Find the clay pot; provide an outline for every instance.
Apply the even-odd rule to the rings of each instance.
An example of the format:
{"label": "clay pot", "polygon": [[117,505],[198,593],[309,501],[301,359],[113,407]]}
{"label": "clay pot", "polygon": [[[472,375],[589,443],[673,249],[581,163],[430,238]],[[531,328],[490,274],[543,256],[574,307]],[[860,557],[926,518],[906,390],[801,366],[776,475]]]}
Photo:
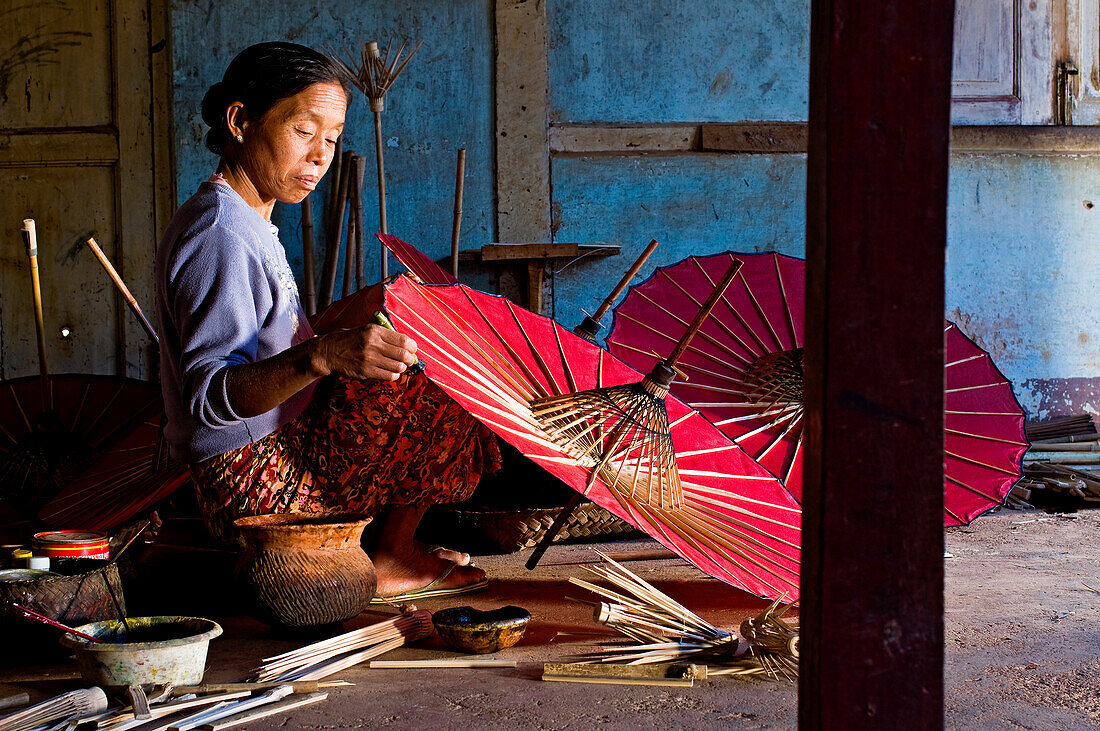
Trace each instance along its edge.
{"label": "clay pot", "polygon": [[360,545],[362,532],[371,519],[358,515],[324,515],[304,513],[289,513],[240,518],[234,522],[245,545],[237,565],[237,578],[251,598],[259,618],[267,623],[287,627],[314,627],[343,622],[356,616],[368,606],[376,587],[376,574],[372,563]]}

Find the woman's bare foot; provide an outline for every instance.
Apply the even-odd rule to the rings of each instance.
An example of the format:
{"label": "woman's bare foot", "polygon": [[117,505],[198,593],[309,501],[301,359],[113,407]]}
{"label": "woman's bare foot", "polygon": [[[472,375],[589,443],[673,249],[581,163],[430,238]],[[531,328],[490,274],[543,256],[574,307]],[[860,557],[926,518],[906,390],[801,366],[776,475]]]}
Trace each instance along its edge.
{"label": "woman's bare foot", "polygon": [[453,562],[459,566],[468,566],[471,562],[471,557],[469,553],[462,552],[440,546],[431,546],[419,541],[413,541],[416,548],[436,556],[447,561]]}
{"label": "woman's bare foot", "polygon": [[461,566],[441,556],[439,552],[433,554],[419,548],[410,547],[408,552],[397,552],[378,550],[372,558],[377,576],[376,594],[383,597],[394,596],[426,587],[446,572],[450,567],[454,566],[450,574],[433,589],[459,588],[481,582],[485,579],[485,572],[475,567]]}

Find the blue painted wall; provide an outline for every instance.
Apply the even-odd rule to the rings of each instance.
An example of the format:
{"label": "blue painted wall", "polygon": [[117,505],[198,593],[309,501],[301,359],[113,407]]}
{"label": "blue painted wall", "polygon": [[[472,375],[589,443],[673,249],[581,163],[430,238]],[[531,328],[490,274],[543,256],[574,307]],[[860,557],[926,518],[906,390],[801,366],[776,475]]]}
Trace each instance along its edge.
{"label": "blue painted wall", "polygon": [[[492,0],[446,2],[439,0],[264,0],[175,0],[171,11],[175,105],[177,198],[184,201],[216,166],[217,160],[201,143],[206,130],[200,115],[201,98],[209,86],[220,79],[225,68],[238,51],[256,42],[282,39],[340,53],[370,40],[422,40],[424,44],[387,96],[383,122],[389,229],[436,258],[449,255],[457,147],[467,147],[462,248],[476,248],[493,240],[494,217],[492,71]],[[364,203],[365,227],[376,231],[378,219],[372,120],[366,101],[357,91],[347,116],[345,147],[367,157]],[[274,219],[295,271],[301,273],[300,207],[277,205]],[[377,243],[368,247],[366,277],[372,283],[380,278]]]}
{"label": "blue painted wall", "polygon": [[[946,314],[991,355],[1015,387],[1019,399],[1032,414],[1047,415],[1100,408],[1100,388],[1095,377],[1100,367],[1100,308],[1094,295],[1100,291],[1100,270],[1095,253],[1100,207],[1100,160],[1091,157],[1022,155],[951,155],[946,280]],[[607,294],[590,283],[601,280],[607,290],[652,237],[662,242],[635,281],[690,254],[709,254],[729,249],[746,252],[772,251],[803,257],[805,238],[805,155],[694,155],[681,156],[560,158],[554,161],[555,199],[560,240],[622,245],[621,257],[577,262],[554,276],[556,319],[573,326],[581,308],[591,311]]]}
{"label": "blue painted wall", "polygon": [[[387,99],[386,127],[391,229],[439,258],[448,252],[455,147],[468,147],[463,249],[493,241],[493,0],[305,1],[176,0],[172,9],[179,193],[183,199],[216,164],[202,146],[198,103],[238,49],[263,39],[286,38],[322,48],[342,48],[373,38],[421,38],[426,44]],[[954,155],[951,162],[946,313],[989,351],[1014,384],[1025,407],[1039,416],[1100,407],[1100,309],[1091,297],[1100,282],[1100,267],[1093,256],[1096,204],[1100,206],[1100,166],[1092,156]],[[807,112],[809,0],[701,0],[676,4],[654,0],[547,0],[551,123],[637,123],[805,120]],[[575,261],[552,275],[556,318],[571,327],[583,308],[591,310],[652,236],[663,242],[641,275],[693,253],[774,250],[801,256],[804,249],[805,156],[694,154],[685,155],[556,157],[552,161],[553,221],[556,241],[621,244],[621,257]],[[364,102],[357,100],[349,114],[348,144],[368,156],[368,181],[373,175],[372,130]],[[290,206],[276,212],[294,266],[300,271],[297,210]],[[473,285],[494,288],[490,272],[474,270]],[[368,184],[366,219],[377,220],[372,189]],[[368,278],[377,279],[376,257],[371,256]]]}
{"label": "blue painted wall", "polygon": [[806,120],[808,110],[809,0],[691,0],[683,3],[664,0],[547,0],[549,50],[550,114],[553,122],[730,122],[744,120]]}

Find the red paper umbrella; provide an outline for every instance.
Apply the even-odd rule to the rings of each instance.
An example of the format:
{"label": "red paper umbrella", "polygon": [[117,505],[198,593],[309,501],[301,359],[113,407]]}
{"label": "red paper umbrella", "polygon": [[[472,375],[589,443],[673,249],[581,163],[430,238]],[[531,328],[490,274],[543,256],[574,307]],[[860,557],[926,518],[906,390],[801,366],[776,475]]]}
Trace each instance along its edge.
{"label": "red paper umbrella", "polygon": [[[744,262],[738,277],[679,363],[687,379],[673,383],[672,392],[699,411],[780,479],[799,500],[802,490],[802,362],[805,264],[802,260],[772,253],[736,256]],[[986,354],[948,323],[945,332],[945,526],[965,524],[1002,502],[1020,475],[1020,463],[1028,445],[1023,433],[1024,415],[1010,387]],[[657,271],[649,280],[632,288],[615,311],[614,327],[608,338],[609,350],[636,368],[647,368],[674,344],[734,255],[726,253],[707,257],[693,257]]]}
{"label": "red paper umbrella", "polygon": [[[153,490],[142,469],[136,468],[131,460],[134,453],[161,454],[159,427],[163,406],[157,385],[120,377],[92,375],[53,375],[22,378],[0,383],[0,497],[28,517],[45,508],[41,516],[49,525],[85,529],[107,529],[132,516],[153,498],[159,499],[176,486],[172,481],[179,473],[165,477],[162,462],[147,463],[147,470],[156,470],[164,481]],[[48,383],[48,393],[43,398],[43,382]],[[52,405],[43,411],[43,403]]]}
{"label": "red paper umbrella", "polygon": [[[559,326],[554,321],[519,308],[503,298],[484,294],[463,286],[422,286],[403,278],[386,287],[386,307],[397,328],[415,338],[428,376],[490,429],[574,489],[584,492],[590,472],[545,435],[529,410],[530,401],[544,397],[642,381],[643,376],[609,354]],[[800,527],[800,507],[782,485],[697,412],[671,396],[666,404],[684,500],[682,509],[646,505],[596,478],[586,493],[591,500],[644,531],[710,575],[760,596],[798,598]]]}
{"label": "red paper umbrella", "polygon": [[989,355],[963,334],[954,323],[945,322],[945,526],[965,525],[1005,500],[1008,493],[1020,478],[1022,459],[1029,446],[1025,433],[1025,415],[1014,395],[1011,384],[996,367]]}
{"label": "red paper umbrella", "polygon": [[415,247],[392,235],[380,232],[376,234],[381,243],[392,253],[406,269],[414,274],[423,282],[427,284],[439,284],[444,285],[458,283],[457,279],[420,251]]}

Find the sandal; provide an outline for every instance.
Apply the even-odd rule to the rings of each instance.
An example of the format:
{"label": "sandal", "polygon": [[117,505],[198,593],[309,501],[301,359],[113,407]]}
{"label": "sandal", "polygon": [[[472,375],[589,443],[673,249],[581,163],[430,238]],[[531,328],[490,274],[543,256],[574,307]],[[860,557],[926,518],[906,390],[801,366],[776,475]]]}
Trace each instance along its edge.
{"label": "sandal", "polygon": [[437,578],[425,586],[417,589],[390,596],[377,595],[371,599],[370,604],[396,604],[424,598],[452,596],[457,596],[482,591],[488,586],[489,581],[487,577],[480,581],[456,587],[441,587],[440,585],[458,568],[457,564],[450,563]]}

